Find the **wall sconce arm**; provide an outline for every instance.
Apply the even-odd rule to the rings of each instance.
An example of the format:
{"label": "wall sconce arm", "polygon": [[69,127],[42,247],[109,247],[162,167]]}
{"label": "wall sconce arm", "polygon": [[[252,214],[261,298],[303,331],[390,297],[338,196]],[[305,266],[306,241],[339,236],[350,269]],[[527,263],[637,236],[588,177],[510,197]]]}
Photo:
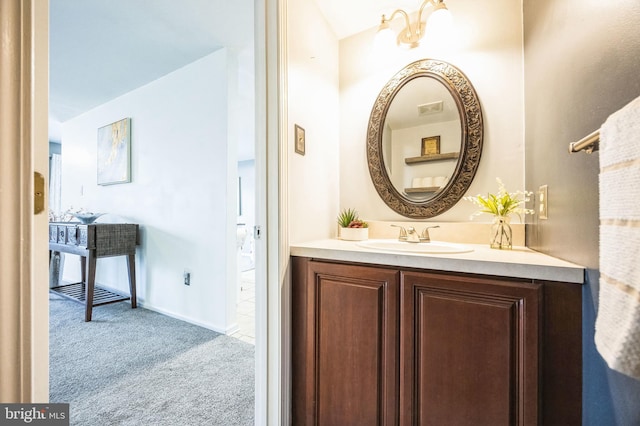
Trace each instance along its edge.
{"label": "wall sconce arm", "polygon": [[426,26],[426,22],[422,23],[422,18],[425,8],[430,5],[433,7],[432,13],[440,9],[447,9],[444,0],[424,0],[419,9],[417,15],[417,21],[412,25],[411,20],[408,13],[401,9],[396,9],[388,18],[383,14],[378,32],[389,29],[389,22],[393,20],[397,15],[403,15],[405,22],[405,28],[397,36],[397,41],[398,45],[408,45],[409,48],[413,48],[418,46],[420,41],[424,34],[424,30]]}

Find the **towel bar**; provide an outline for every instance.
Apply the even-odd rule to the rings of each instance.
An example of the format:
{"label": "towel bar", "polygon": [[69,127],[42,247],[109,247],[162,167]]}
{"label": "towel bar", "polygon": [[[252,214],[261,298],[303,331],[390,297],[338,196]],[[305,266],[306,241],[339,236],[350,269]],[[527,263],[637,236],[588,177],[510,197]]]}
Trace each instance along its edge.
{"label": "towel bar", "polygon": [[578,152],[583,150],[589,154],[593,152],[598,150],[600,132],[597,130],[576,142],[569,143],[569,152],[572,153]]}

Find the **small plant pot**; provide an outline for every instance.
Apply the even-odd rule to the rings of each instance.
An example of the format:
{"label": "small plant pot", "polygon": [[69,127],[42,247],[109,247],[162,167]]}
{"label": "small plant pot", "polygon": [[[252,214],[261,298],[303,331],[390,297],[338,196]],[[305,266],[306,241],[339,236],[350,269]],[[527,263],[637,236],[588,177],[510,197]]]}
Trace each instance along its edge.
{"label": "small plant pot", "polygon": [[353,241],[362,241],[368,239],[368,228],[349,228],[339,227],[339,239]]}

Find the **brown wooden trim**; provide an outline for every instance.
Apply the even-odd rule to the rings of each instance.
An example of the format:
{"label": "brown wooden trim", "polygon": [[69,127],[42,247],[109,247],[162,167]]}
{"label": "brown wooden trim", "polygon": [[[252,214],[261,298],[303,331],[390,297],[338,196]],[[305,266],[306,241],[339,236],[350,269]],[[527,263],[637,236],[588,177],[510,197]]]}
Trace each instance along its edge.
{"label": "brown wooden trim", "polygon": [[307,406],[309,399],[307,395],[307,385],[311,380],[307,367],[307,343],[309,339],[307,335],[307,317],[306,313],[307,295],[307,287],[306,282],[309,258],[293,257],[291,261],[292,273],[291,304],[291,353],[292,363],[291,367],[292,379],[292,425],[314,424],[308,422],[307,413],[312,412],[311,407]]}
{"label": "brown wooden trim", "polygon": [[541,355],[543,360],[541,371],[542,386],[541,391],[541,425],[580,425],[582,421],[582,297],[583,287],[574,284],[554,282],[538,282],[544,285],[544,309],[542,333],[543,342]]}
{"label": "brown wooden trim", "polygon": [[460,157],[460,152],[451,152],[449,153],[438,154],[424,155],[415,157],[411,157],[405,158],[405,164],[412,164],[428,162],[445,160],[452,159],[456,159]]}

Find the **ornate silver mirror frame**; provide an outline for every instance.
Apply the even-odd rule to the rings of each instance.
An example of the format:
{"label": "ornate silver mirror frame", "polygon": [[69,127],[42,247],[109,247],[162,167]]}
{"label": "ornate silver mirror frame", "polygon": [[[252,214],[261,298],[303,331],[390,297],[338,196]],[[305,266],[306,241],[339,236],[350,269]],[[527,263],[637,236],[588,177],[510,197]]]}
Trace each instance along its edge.
{"label": "ornate silver mirror frame", "polygon": [[[458,202],[468,189],[476,173],[482,152],[483,138],[483,120],[480,102],[472,85],[462,71],[447,62],[430,59],[423,59],[408,65],[391,78],[381,91],[373,106],[369,121],[367,133],[367,156],[369,171],[376,190],[385,203],[396,212],[409,218],[430,218],[445,212]],[[423,77],[432,78],[443,84],[450,92],[457,105],[460,117],[461,129],[461,138],[460,155],[454,171],[446,186],[431,198],[425,201],[415,201],[401,194],[392,184],[383,160],[382,135],[386,116],[391,103],[396,95],[410,80]]]}

